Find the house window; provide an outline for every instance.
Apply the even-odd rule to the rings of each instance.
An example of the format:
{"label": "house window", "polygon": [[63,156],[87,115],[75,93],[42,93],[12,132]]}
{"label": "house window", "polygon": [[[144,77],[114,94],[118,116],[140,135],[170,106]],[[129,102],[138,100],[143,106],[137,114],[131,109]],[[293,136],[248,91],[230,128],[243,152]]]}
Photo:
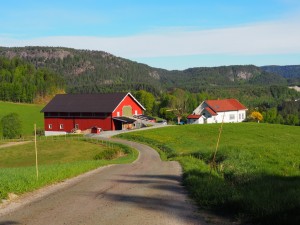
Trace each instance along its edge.
{"label": "house window", "polygon": [[234,114],[230,114],[229,117],[230,120],[234,120],[235,119],[235,115]]}
{"label": "house window", "polygon": [[243,112],[242,114],[242,119],[246,118],[245,117],[245,114]]}
{"label": "house window", "polygon": [[48,127],[50,129],[52,129],[52,124],[49,124]]}
{"label": "house window", "polygon": [[241,112],[239,115],[239,120],[241,120],[242,116]]}
{"label": "house window", "polygon": [[64,125],[62,124],[60,124],[60,128],[61,130],[64,129]]}

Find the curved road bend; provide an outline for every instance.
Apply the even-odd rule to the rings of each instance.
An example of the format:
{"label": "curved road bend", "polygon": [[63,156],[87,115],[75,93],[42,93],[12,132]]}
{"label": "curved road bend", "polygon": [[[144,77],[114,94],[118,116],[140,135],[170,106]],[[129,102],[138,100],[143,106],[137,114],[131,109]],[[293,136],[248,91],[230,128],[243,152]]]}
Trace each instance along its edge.
{"label": "curved road bend", "polygon": [[132,164],[120,165],[113,165],[82,179],[76,183],[50,194],[46,195],[42,198],[34,201],[8,214],[4,214],[0,219],[0,225],[26,224],[31,225],[44,225],[51,224],[55,225],[66,224],[77,224],[92,225],[96,224],[111,225],[176,225],[205,224],[197,212],[196,208],[188,199],[187,194],[181,184],[181,166],[176,162],[163,162],[156,151],[145,145],[123,140],[114,140],[131,146],[139,150],[140,154],[139,159]]}

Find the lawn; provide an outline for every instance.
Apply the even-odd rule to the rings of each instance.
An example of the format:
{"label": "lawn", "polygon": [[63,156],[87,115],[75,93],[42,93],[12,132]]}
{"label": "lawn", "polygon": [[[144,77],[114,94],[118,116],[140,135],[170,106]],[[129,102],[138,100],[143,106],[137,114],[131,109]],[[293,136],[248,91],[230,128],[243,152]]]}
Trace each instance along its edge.
{"label": "lawn", "polygon": [[[21,194],[25,192],[31,191],[46,185],[62,181],[63,180],[102,166],[110,164],[130,163],[136,159],[138,154],[137,151],[120,144],[87,139],[75,140],[59,138],[55,140],[51,139],[38,141],[37,146],[38,150],[39,176],[38,180],[36,179],[35,160],[35,151],[33,142],[26,144],[0,149],[0,200],[7,197],[9,193]],[[123,157],[115,158],[111,160],[95,160],[95,157],[103,152],[111,152],[122,152]]]}
{"label": "lawn", "polygon": [[118,136],[124,138],[139,141],[151,145],[158,150],[163,158],[171,160],[178,160],[184,169],[183,182],[192,197],[201,208],[211,209],[217,212],[222,212],[244,222],[251,222],[257,224],[300,224],[299,212],[300,208],[300,127],[251,123],[242,123],[240,124],[224,124],[216,159],[217,164],[211,167],[211,159],[216,147],[220,124],[175,126],[125,134]]}
{"label": "lawn", "polygon": [[[0,121],[3,116],[4,116],[10,113],[15,113],[19,114],[22,122],[22,132],[24,136],[32,136],[33,134],[34,129],[34,125],[36,122],[38,128],[43,128],[43,113],[40,113],[43,107],[44,106],[40,105],[19,103],[1,102],[0,100]],[[2,135],[2,131],[0,128],[0,138]]]}

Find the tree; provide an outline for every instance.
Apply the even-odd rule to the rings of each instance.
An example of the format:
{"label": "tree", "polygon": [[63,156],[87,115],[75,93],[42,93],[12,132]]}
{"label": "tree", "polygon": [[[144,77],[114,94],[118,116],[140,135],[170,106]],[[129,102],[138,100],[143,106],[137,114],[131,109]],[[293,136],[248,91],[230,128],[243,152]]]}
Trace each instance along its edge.
{"label": "tree", "polygon": [[289,125],[297,125],[299,124],[299,120],[298,115],[290,114],[288,116],[287,114],[286,123]]}
{"label": "tree", "polygon": [[176,115],[177,119],[177,124],[180,124],[180,120],[187,114],[187,104],[189,96],[187,92],[181,89],[177,88],[172,92],[171,98],[170,96],[168,104],[169,109],[166,111],[171,111]]}
{"label": "tree", "polygon": [[268,123],[276,123],[277,119],[277,115],[278,113],[276,108],[274,107],[268,110],[267,111],[264,118],[264,121]]}
{"label": "tree", "polygon": [[144,113],[152,115],[153,113],[152,111],[155,104],[155,97],[150,93],[144,90],[140,90],[136,92],[135,91],[135,96],[140,103],[146,108],[146,112]]}
{"label": "tree", "polygon": [[263,117],[261,113],[257,111],[253,111],[250,116],[250,118],[251,118],[258,122],[258,123],[263,120]]}
{"label": "tree", "polygon": [[167,108],[160,108],[159,112],[160,116],[164,118],[169,121],[173,121],[174,120],[176,116],[173,111],[171,111]]}
{"label": "tree", "polygon": [[20,118],[18,114],[16,113],[10,113],[2,118],[1,121],[3,137],[6,138],[12,139],[21,137],[22,133],[22,123]]}

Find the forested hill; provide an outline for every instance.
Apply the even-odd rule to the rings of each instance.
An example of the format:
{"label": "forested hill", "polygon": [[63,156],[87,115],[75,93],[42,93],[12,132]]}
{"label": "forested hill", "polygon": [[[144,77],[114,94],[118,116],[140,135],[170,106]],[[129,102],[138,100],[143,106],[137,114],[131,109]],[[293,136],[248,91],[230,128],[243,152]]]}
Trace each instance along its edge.
{"label": "forested hill", "polygon": [[0,55],[11,59],[15,57],[19,57],[34,65],[37,68],[47,68],[62,76],[66,80],[67,88],[66,92],[86,92],[110,92],[136,90],[143,89],[155,93],[178,87],[193,92],[198,92],[203,87],[207,87],[253,85],[287,85],[286,79],[276,74],[267,72],[258,67],[250,65],[244,66],[202,67],[189,69],[181,71],[176,70],[172,71],[156,68],[122,58],[114,56],[108,53],[100,51],[78,50],[68,48],[52,47],[28,47],[8,48],[0,47]]}
{"label": "forested hill", "polygon": [[0,56],[0,101],[25,102],[31,103],[36,102],[34,103],[44,102],[48,98],[52,98],[55,94],[64,92],[65,87],[64,83],[64,79],[60,76],[45,68],[36,69],[33,65],[19,58],[8,59]]}
{"label": "forested hill", "polygon": [[59,74],[64,77],[67,83],[67,92],[86,92],[112,92],[141,89],[144,89],[153,92],[161,90],[161,79],[160,75],[162,70],[156,70],[146,65],[137,63],[129,60],[117,57],[105,52],[100,51],[78,50],[68,48],[48,47],[25,47],[23,48],[0,48],[0,55],[10,58],[19,57],[31,63],[38,68],[46,67]]}
{"label": "forested hill", "polygon": [[299,84],[300,82],[300,65],[292,65],[288,66],[265,66],[261,67],[261,69],[267,72],[274,73],[280,75],[285,78],[288,79],[289,83],[294,84]]}

